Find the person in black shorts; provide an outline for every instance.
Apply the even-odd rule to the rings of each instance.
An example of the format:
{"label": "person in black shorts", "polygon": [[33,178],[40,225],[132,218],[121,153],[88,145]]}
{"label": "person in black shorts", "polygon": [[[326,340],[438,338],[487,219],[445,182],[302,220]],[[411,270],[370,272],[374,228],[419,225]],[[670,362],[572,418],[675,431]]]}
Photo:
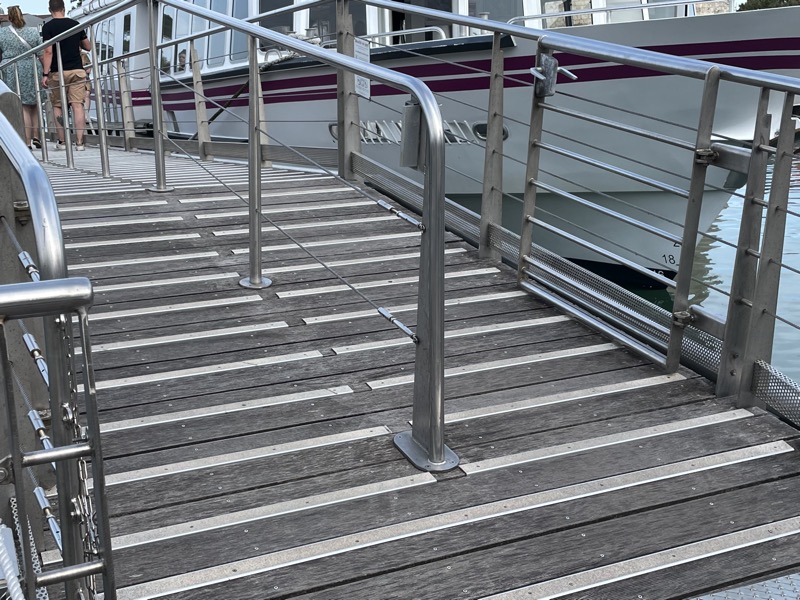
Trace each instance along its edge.
{"label": "person in black shorts", "polygon": [[[60,49],[64,83],[66,87],[66,95],[71,109],[76,130],[76,151],[84,150],[85,118],[84,102],[86,91],[86,72],[83,68],[80,49],[90,50],[91,46],[85,30],[81,30],[58,43]],[[52,45],[44,50],[42,61],[44,71],[42,84],[50,90],[52,103],[57,121],[58,141],[56,149],[64,149],[63,112],[59,87],[58,64]],[[53,18],[42,26],[42,38],[45,42],[80,24],[76,21],[65,16],[64,0],[49,0],[49,10]]]}

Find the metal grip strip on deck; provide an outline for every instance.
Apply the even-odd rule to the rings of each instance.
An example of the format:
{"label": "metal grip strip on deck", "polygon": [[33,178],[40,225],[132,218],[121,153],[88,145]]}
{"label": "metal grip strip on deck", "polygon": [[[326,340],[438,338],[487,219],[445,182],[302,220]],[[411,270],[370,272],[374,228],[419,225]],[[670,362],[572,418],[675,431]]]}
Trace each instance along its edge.
{"label": "metal grip strip on deck", "polygon": [[206,407],[183,411],[155,415],[102,424],[100,428],[101,433],[106,433],[177,422],[226,414],[296,402],[333,397],[353,393],[352,389],[347,385],[287,394]]}
{"label": "metal grip strip on deck", "polygon": [[745,409],[738,409],[730,411],[643,428],[610,435],[587,439],[516,454],[472,463],[463,464],[461,467],[468,475],[517,465],[591,450],[669,434],[677,432],[735,420],[753,417],[753,413]]}
{"label": "metal grip strip on deck", "polygon": [[445,417],[445,423],[455,423],[468,420],[488,417],[501,414],[556,404],[600,397],[605,395],[657,386],[687,379],[681,373],[664,375],[628,381],[549,395],[488,406],[482,408],[448,413]]}
{"label": "metal grip strip on deck", "polygon": [[[531,364],[565,358],[614,350],[618,350],[621,347],[613,343],[605,343],[562,350],[542,353],[497,361],[492,361],[467,365],[445,369],[444,377],[446,378],[492,370]],[[414,375],[412,374],[366,382],[369,387],[373,390],[413,383]]]}
{"label": "metal grip strip on deck", "polygon": [[412,476],[392,479],[334,491],[250,509],[226,513],[216,516],[117,537],[113,539],[113,546],[115,550],[209,531],[306,510],[311,510],[333,505],[437,482],[436,478],[428,473],[419,473]]}
{"label": "metal grip strip on deck", "polygon": [[381,426],[314,438],[274,445],[221,455],[217,455],[194,460],[186,461],[109,475],[106,476],[106,486],[118,485],[132,481],[138,481],[205,469],[217,468],[223,465],[227,465],[295,452],[350,442],[390,434],[390,429]]}

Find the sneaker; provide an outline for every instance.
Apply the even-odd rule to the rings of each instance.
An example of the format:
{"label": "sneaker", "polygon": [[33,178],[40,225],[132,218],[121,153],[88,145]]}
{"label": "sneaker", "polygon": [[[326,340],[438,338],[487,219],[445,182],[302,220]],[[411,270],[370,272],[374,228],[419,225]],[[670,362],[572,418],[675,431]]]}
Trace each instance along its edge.
{"label": "sneaker", "polygon": [[54,149],[58,151],[65,150],[65,146],[64,142],[57,141]]}
{"label": "sneaker", "polygon": [[85,145],[81,144],[77,145],[76,143],[76,151],[85,151]]}

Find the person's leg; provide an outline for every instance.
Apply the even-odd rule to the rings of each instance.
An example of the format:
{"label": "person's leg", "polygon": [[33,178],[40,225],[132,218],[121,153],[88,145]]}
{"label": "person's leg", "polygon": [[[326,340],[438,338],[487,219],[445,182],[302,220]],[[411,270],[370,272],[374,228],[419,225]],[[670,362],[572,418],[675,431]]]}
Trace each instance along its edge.
{"label": "person's leg", "polygon": [[30,105],[31,121],[31,138],[33,142],[36,147],[40,147],[40,142],[39,138],[40,130],[39,114],[38,105]]}
{"label": "person's leg", "polygon": [[48,81],[48,85],[50,92],[51,102],[56,123],[56,128],[58,141],[63,144],[65,139],[64,134],[62,109],[61,105],[58,79],[52,76]]}
{"label": "person's leg", "polygon": [[76,144],[80,146],[84,145],[84,141],[86,122],[83,101],[71,103],[73,121],[76,131]]}
{"label": "person's leg", "polygon": [[35,131],[33,128],[33,115],[35,112],[35,106],[27,105],[22,105],[23,118],[25,130],[25,135],[26,145],[30,147],[32,142],[32,137],[35,137]]}

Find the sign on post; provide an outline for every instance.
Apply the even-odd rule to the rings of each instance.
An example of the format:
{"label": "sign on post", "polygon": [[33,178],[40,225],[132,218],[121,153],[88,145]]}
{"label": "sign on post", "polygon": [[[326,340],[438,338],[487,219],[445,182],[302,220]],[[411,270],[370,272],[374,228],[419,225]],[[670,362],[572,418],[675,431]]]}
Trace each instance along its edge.
{"label": "sign on post", "polygon": [[[369,41],[359,38],[355,38],[355,44],[354,53],[356,59],[369,63],[370,61],[370,45]],[[370,99],[370,87],[371,83],[369,78],[357,75],[355,75],[355,88],[356,94],[367,99]]]}

